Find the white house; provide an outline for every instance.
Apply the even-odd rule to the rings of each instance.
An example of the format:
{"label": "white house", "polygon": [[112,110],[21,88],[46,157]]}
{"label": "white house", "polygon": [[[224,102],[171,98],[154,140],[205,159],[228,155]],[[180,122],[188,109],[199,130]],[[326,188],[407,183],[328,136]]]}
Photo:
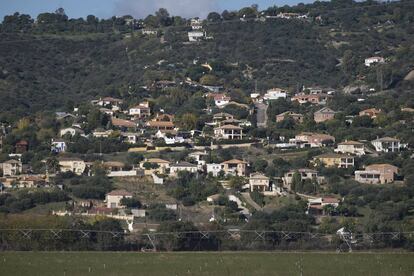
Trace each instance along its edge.
{"label": "white house", "polygon": [[338,207],[340,202],[340,200],[335,198],[327,197],[322,197],[318,198],[312,198],[308,199],[308,205],[319,205],[323,207],[323,206],[330,205],[334,207]]}
{"label": "white house", "polygon": [[197,165],[189,163],[190,162],[179,162],[181,163],[177,163],[170,166],[170,175],[175,176],[181,171],[186,171],[191,173],[195,173],[199,170],[198,169]]}
{"label": "white house", "polygon": [[127,198],[132,198],[132,194],[129,192],[125,190],[115,190],[107,194],[106,195],[106,200],[107,208],[112,208],[110,209],[119,208],[124,208],[126,207],[121,204],[122,199]]}
{"label": "white house", "polygon": [[131,144],[136,144],[138,140],[138,136],[140,136],[136,133],[130,132],[121,132],[121,134],[120,134],[123,139],[124,142]]}
{"label": "white house", "polygon": [[140,104],[129,109],[129,115],[139,118],[146,118],[150,116],[151,115],[149,103],[146,101],[147,102],[140,103]]}
{"label": "white house", "polygon": [[158,31],[157,30],[149,29],[142,29],[142,34],[147,35],[157,35],[158,33]]}
{"label": "white house", "polygon": [[214,177],[217,177],[222,170],[222,168],[221,164],[218,164],[212,163],[210,164],[206,164],[207,170],[207,174],[211,173]]}
{"label": "white house", "polygon": [[3,172],[3,176],[15,176],[22,173],[22,162],[12,159],[0,164],[1,167]]}
{"label": "white house", "polygon": [[51,151],[56,153],[65,152],[66,150],[66,142],[64,140],[60,139],[52,139],[51,144]]}
{"label": "white house", "polygon": [[250,175],[249,180],[249,187],[251,192],[255,191],[262,192],[269,191],[270,187],[269,186],[270,182],[268,177],[262,174],[258,173],[254,173]]}
{"label": "white house", "polygon": [[199,151],[197,152],[192,152],[187,156],[195,160],[196,163],[200,166],[202,166],[206,164],[205,158],[209,155],[208,154],[205,150],[204,152]]}
{"label": "white house", "polygon": [[314,198],[308,199],[308,208],[307,213],[310,214],[320,215],[324,214],[324,207],[326,206],[330,206],[335,209],[338,207],[341,201],[339,199],[332,197],[323,197],[319,198]]}
{"label": "white house", "polygon": [[243,138],[243,130],[241,127],[232,125],[224,125],[213,129],[215,130],[214,131],[214,134],[216,139],[236,140],[242,140]]}
{"label": "white house", "polygon": [[224,94],[217,94],[219,95],[215,95],[214,98],[215,105],[219,108],[223,108],[230,103],[231,100],[232,99]]}
{"label": "white house", "polygon": [[111,97],[106,97],[102,98],[98,99],[100,100],[96,100],[92,101],[92,104],[95,104],[99,106],[109,108],[114,111],[119,111],[121,110],[120,105],[124,102],[122,101],[124,100]]}
{"label": "white house", "polygon": [[402,145],[400,142],[400,140],[394,138],[388,137],[385,137],[381,138],[371,141],[371,144],[376,148],[374,149],[378,152],[399,152],[403,146]]}
{"label": "white house", "polygon": [[63,172],[72,172],[78,175],[79,175],[83,174],[86,168],[86,164],[82,159],[76,158],[60,158],[59,161],[60,171]]}
{"label": "white house", "polygon": [[192,30],[201,30],[203,28],[202,25],[202,20],[198,18],[194,18],[192,19],[191,19],[190,23]]}
{"label": "white house", "polygon": [[287,96],[287,94],[285,90],[278,88],[273,88],[269,90],[264,94],[263,99],[267,101],[272,100],[276,100],[280,98],[286,98]]}
{"label": "white house", "polygon": [[205,37],[206,36],[204,32],[200,31],[192,31],[188,32],[188,38],[190,42],[197,42],[203,40]]}
{"label": "white house", "polygon": [[92,136],[98,138],[108,138],[113,132],[113,130],[107,130],[97,129],[92,132]]}
{"label": "white house", "polygon": [[349,154],[360,156],[365,155],[365,146],[363,143],[356,141],[346,141],[338,144],[336,149],[334,151],[338,153]]}
{"label": "white house", "polygon": [[372,65],[379,63],[384,63],[385,61],[386,60],[382,57],[376,56],[372,57],[370,57],[365,59],[365,66],[370,67]]}
{"label": "white house", "polygon": [[[155,135],[157,138],[164,139],[164,142],[168,145],[184,143],[185,141],[185,140],[182,136],[176,135],[173,133],[166,132],[159,129]],[[174,130],[173,132],[175,132]]]}
{"label": "white house", "polygon": [[83,135],[84,135],[84,131],[82,129],[75,127],[67,127],[69,128],[64,128],[60,130],[60,135],[61,137],[66,135],[68,134],[72,136],[72,137],[76,135],[76,134]]}
{"label": "white house", "polygon": [[287,172],[282,179],[285,186],[290,190],[293,182],[293,180],[295,173],[298,173],[299,177],[300,177],[301,181],[307,180],[311,180],[315,179],[319,184],[322,180],[324,178],[319,176],[317,171],[312,169],[302,168],[304,169],[292,170]]}

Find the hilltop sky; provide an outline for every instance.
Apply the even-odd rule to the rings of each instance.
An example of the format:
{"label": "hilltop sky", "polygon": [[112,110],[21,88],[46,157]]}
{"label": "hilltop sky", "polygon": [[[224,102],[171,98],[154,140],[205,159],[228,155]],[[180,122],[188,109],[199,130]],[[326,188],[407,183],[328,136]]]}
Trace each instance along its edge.
{"label": "hilltop sky", "polygon": [[302,1],[296,0],[0,0],[0,15],[1,21],[4,15],[12,14],[17,11],[21,13],[29,14],[34,17],[43,12],[52,12],[62,6],[65,10],[67,15],[71,18],[85,17],[91,13],[101,18],[107,18],[116,15],[123,15],[130,14],[137,18],[142,18],[153,12],[161,7],[167,8],[172,15],[180,15],[186,17],[204,17],[211,11],[221,11],[225,9],[232,10],[237,10],[243,7],[258,4],[261,10],[273,5],[282,6],[286,4],[293,5],[302,2],[307,3],[313,0],[306,0]]}

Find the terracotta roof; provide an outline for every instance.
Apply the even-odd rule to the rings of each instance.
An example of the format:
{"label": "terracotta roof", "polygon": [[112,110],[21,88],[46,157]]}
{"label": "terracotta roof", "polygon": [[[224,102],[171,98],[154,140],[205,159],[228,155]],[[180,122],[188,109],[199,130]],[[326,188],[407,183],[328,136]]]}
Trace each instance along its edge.
{"label": "terracotta roof", "polygon": [[284,116],[288,115],[295,116],[303,116],[302,114],[296,113],[292,111],[286,111],[282,113],[281,113],[275,116]]}
{"label": "terracotta roof", "polygon": [[148,159],[144,162],[155,163],[163,163],[167,164],[171,163],[169,161],[157,158],[150,158]]}
{"label": "terracotta roof", "polygon": [[356,141],[349,140],[349,141],[342,142],[337,145],[364,145],[363,143]]}
{"label": "terracotta roof", "polygon": [[370,170],[374,170],[372,171],[379,170],[386,170],[384,169],[398,170],[398,167],[395,166],[390,164],[373,164],[366,166],[366,168],[365,169],[369,171]]}
{"label": "terracotta roof", "polygon": [[315,114],[318,113],[336,113],[335,111],[327,107],[325,107],[315,112]]}
{"label": "terracotta roof", "polygon": [[197,167],[197,165],[189,163],[190,162],[182,162],[172,165],[172,167]]}
{"label": "terracotta roof", "polygon": [[144,105],[144,104],[141,104],[134,106],[129,109],[148,109],[149,111],[150,107]]}
{"label": "terracotta roof", "polygon": [[222,123],[229,124],[235,124],[240,123],[243,121],[236,119],[229,119],[222,121]]}
{"label": "terracotta roof", "polygon": [[268,180],[270,179],[266,176],[260,173],[254,173],[250,174],[250,179],[264,179]]}
{"label": "terracotta roof", "polygon": [[221,163],[222,164],[247,164],[247,162],[241,160],[235,159],[231,159],[233,160],[229,160]]}
{"label": "terracotta roof", "polygon": [[174,123],[170,121],[149,121],[148,123],[147,121],[147,126],[152,127],[174,127]]}
{"label": "terracotta roof", "polygon": [[238,126],[230,125],[224,125],[218,128],[221,129],[228,129],[241,130],[242,128]]}
{"label": "terracotta roof", "polygon": [[292,170],[288,171],[291,173],[293,172],[297,172],[296,171],[300,173],[305,172],[313,173],[317,173],[317,171],[312,169],[304,168],[300,168],[302,169]]}
{"label": "terracotta roof", "polygon": [[376,139],[371,142],[375,142],[377,141],[381,142],[397,142],[401,141],[395,138],[388,137],[384,137],[382,138]]}
{"label": "terracotta roof", "polygon": [[132,128],[136,127],[136,123],[135,123],[131,121],[117,118],[113,118],[111,119],[112,125],[119,127],[123,127]]}
{"label": "terracotta roof", "polygon": [[231,100],[231,98],[225,95],[215,95],[214,98],[214,100],[229,100],[227,101]]}
{"label": "terracotta roof", "polygon": [[322,198],[322,203],[328,203],[326,204],[333,203],[339,203],[340,201],[339,199],[332,197],[326,197]]}
{"label": "terracotta roof", "polygon": [[106,195],[115,196],[132,196],[132,193],[129,192],[125,190],[114,190],[112,191]]}

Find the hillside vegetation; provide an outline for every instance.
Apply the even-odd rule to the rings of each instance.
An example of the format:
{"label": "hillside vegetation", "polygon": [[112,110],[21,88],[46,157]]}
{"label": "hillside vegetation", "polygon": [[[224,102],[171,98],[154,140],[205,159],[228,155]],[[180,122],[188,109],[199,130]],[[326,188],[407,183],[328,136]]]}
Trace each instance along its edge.
{"label": "hillside vegetation", "polygon": [[[147,96],[143,86],[148,86],[157,80],[183,80],[187,77],[208,84],[222,84],[229,90],[235,90],[242,95],[248,95],[254,88],[256,80],[258,89],[262,90],[272,87],[284,87],[294,91],[303,86],[318,85],[327,87],[340,88],[353,83],[365,83],[378,89],[408,87],[402,80],[413,68],[414,58],[414,1],[405,1],[388,3],[340,1],[330,1],[292,7],[272,7],[259,14],[256,7],[249,7],[236,12],[225,11],[222,15],[211,13],[204,23],[206,32],[213,39],[199,43],[188,43],[187,33],[190,29],[187,19],[171,16],[164,10],[132,24],[128,24],[130,16],[100,20],[93,16],[84,19],[68,19],[62,10],[52,13],[40,14],[36,21],[25,15],[17,14],[5,17],[0,27],[0,121],[14,122],[20,116],[43,110],[68,110],[82,101],[99,96],[115,96],[135,99]],[[309,14],[308,19],[304,20],[273,19],[262,21],[254,19],[287,11]],[[381,67],[381,82],[378,77],[378,69],[368,69],[363,66],[364,58],[374,55],[384,56],[388,62]],[[139,31],[143,26],[158,30],[158,36],[145,36]],[[213,72],[208,72],[198,64],[194,64],[195,60],[213,65]],[[238,18],[247,14],[248,21],[243,22]],[[207,73],[210,78],[199,79]]]}

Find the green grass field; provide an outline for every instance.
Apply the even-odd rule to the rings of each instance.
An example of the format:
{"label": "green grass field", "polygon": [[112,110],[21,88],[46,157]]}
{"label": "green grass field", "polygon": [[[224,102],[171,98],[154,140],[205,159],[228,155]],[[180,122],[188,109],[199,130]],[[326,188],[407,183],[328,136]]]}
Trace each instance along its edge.
{"label": "green grass field", "polygon": [[64,253],[58,252],[43,253],[37,252],[9,252],[0,254],[0,275],[11,275],[15,276],[26,275],[54,275],[143,275],[147,276],[154,275],[160,276],[165,275],[212,275],[216,276],[225,275],[327,275],[413,275],[414,269],[414,254],[406,253],[355,253],[347,254],[325,253],[274,253],[240,252],[218,253],[147,253],[81,252]]}

